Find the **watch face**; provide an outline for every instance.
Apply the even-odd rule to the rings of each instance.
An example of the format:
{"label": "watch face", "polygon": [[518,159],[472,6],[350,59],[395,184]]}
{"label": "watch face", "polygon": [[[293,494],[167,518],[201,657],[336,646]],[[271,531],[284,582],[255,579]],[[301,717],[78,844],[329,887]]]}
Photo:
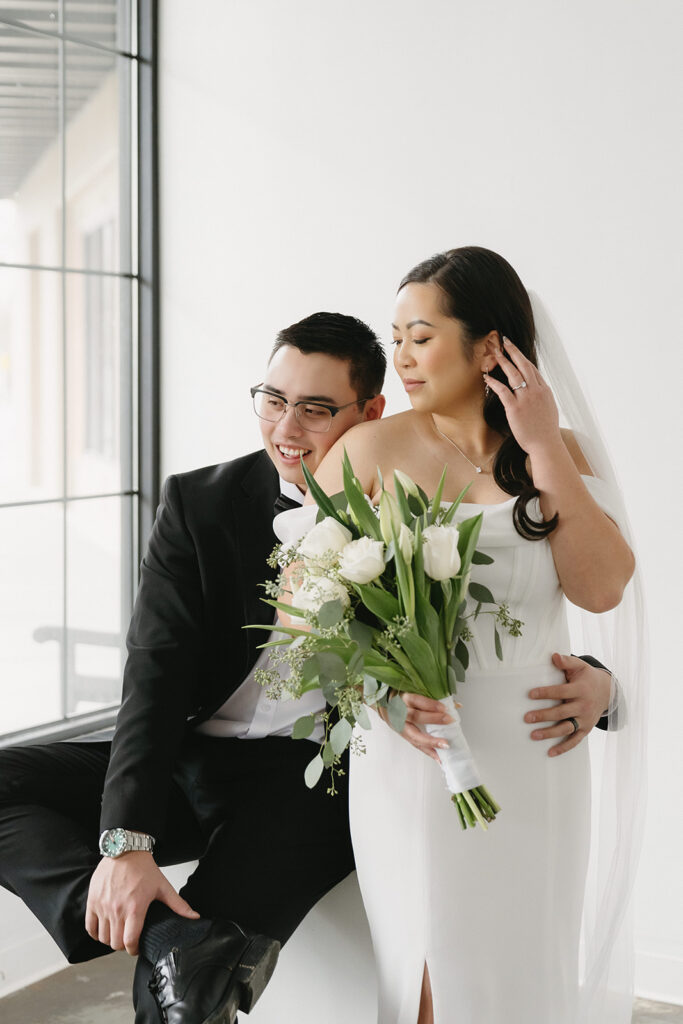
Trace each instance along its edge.
{"label": "watch face", "polygon": [[101,851],[105,856],[114,857],[118,856],[125,851],[126,845],[126,837],[125,830],[121,828],[111,829],[104,833],[101,842]]}

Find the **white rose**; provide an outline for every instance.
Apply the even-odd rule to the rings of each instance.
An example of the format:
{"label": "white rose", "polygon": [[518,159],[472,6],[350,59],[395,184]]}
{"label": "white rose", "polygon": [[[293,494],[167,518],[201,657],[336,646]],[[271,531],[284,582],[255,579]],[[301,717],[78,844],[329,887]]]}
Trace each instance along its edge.
{"label": "white rose", "polygon": [[[309,611],[317,614],[321,606],[327,602],[335,600],[340,601],[343,607],[347,607],[350,602],[349,595],[346,589],[341,583],[324,576],[314,576],[306,575],[301,585],[292,598],[291,605],[303,611]],[[301,616],[299,621],[305,621]]]}
{"label": "white rose", "polygon": [[352,539],[352,534],[347,528],[331,517],[327,517],[314,526],[299,544],[299,552],[306,561],[324,561],[330,554],[335,555],[341,551]]}
{"label": "white rose", "polygon": [[423,554],[425,571],[433,580],[445,580],[454,577],[460,568],[460,558],[458,550],[458,542],[459,534],[456,527],[431,525],[425,528],[422,535],[424,541]]}
{"label": "white rose", "polygon": [[398,543],[400,550],[405,562],[409,563],[413,557],[414,549],[414,535],[410,529],[405,523],[401,523],[398,535]]}
{"label": "white rose", "polygon": [[384,546],[382,542],[374,540],[368,537],[363,537],[347,544],[342,551],[339,560],[339,573],[352,582],[360,584],[366,584],[376,579],[384,570]]}

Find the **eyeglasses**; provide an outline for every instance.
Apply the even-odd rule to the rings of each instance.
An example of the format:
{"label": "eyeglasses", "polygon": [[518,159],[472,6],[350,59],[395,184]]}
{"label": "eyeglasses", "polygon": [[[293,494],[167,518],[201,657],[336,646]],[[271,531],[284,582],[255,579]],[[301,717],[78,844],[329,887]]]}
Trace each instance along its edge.
{"label": "eyeglasses", "polygon": [[362,403],[370,399],[358,399],[341,406],[329,405],[317,402],[301,401],[290,403],[281,396],[255,386],[250,389],[256,415],[260,418],[272,422],[276,422],[282,419],[286,413],[288,407],[293,408],[297,421],[302,428],[314,432],[326,432],[330,429],[333,417],[343,410],[353,405]]}

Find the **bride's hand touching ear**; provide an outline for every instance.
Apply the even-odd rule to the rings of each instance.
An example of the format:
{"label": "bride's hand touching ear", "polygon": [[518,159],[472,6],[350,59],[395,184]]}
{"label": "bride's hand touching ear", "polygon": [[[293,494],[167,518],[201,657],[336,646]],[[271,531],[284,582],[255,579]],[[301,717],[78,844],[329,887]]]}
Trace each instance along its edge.
{"label": "bride's hand touching ear", "polygon": [[510,340],[503,337],[505,351],[496,349],[496,359],[507,379],[507,385],[486,373],[483,379],[500,399],[504,407],[510,428],[520,447],[530,455],[537,450],[562,442],[559,423],[559,413],[551,390],[538,369]]}

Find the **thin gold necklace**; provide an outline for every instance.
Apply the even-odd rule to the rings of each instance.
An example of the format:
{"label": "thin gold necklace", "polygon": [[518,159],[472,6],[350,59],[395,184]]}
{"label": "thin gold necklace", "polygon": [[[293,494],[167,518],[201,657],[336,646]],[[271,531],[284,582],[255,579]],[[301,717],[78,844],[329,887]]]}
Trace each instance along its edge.
{"label": "thin gold necklace", "polygon": [[445,440],[450,443],[467,462],[475,469],[477,473],[482,473],[484,468],[491,460],[496,452],[491,453],[481,465],[476,465],[459,447],[455,442],[438,428],[432,416],[432,421],[435,431]]}

